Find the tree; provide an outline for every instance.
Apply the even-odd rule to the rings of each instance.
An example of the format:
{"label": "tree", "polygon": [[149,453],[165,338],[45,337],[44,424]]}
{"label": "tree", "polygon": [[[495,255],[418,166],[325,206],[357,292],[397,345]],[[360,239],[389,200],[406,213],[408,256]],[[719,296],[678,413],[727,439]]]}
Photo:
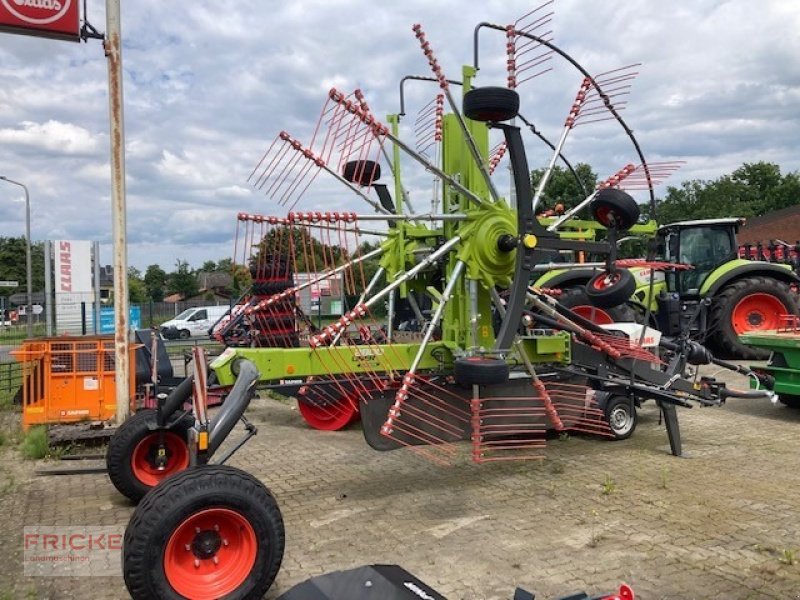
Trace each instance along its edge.
{"label": "tree", "polygon": [[664,224],[682,220],[731,217],[751,217],[795,205],[800,197],[800,178],[796,172],[781,176],[780,167],[772,163],[759,162],[757,163],[746,163],[731,173],[710,181],[698,180],[685,181],[678,187],[668,186],[666,196],[657,206],[657,220]]}
{"label": "tree", "polygon": [[176,262],[176,270],[168,276],[168,289],[170,293],[177,293],[182,294],[184,298],[188,298],[194,296],[198,293],[198,285],[195,273],[189,267],[188,262],[178,259]]}
{"label": "tree", "polygon": [[[15,288],[3,288],[3,294],[23,293],[27,290],[26,241],[24,237],[0,237],[0,279],[18,281],[20,285]],[[32,285],[33,291],[42,291],[44,287],[44,244],[40,242],[33,242],[31,249],[32,275]]]}
{"label": "tree", "polygon": [[154,302],[160,302],[164,299],[167,278],[167,274],[158,264],[152,264],[147,267],[143,280],[147,296]]}
{"label": "tree", "polygon": [[217,269],[217,263],[212,260],[208,260],[203,263],[199,271],[208,272],[215,272]]}
{"label": "tree", "polygon": [[[595,189],[597,182],[597,175],[587,163],[579,163],[574,166],[579,182],[568,168],[556,165],[552,172],[540,201],[539,208],[552,208],[558,203],[563,204],[567,209],[576,205]],[[546,169],[536,169],[531,172],[531,183],[533,191],[535,191]]]}
{"label": "tree", "polygon": [[128,290],[129,302],[135,304],[140,304],[147,301],[147,293],[144,281],[143,281],[140,270],[134,267],[129,267],[128,272]]}

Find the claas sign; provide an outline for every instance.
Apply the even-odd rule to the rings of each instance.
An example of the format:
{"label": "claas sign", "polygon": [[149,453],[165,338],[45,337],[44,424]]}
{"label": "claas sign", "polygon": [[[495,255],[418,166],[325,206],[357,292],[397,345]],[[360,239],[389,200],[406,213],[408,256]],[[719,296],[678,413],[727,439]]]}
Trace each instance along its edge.
{"label": "claas sign", "polygon": [[76,41],[80,41],[80,31],[79,0],[0,0],[0,31]]}

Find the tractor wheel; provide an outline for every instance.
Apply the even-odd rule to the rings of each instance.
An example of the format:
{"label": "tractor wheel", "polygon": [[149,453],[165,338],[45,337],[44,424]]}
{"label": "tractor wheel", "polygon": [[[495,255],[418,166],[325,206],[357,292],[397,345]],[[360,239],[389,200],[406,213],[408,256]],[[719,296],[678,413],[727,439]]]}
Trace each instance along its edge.
{"label": "tractor wheel", "polygon": [[640,321],[638,313],[626,303],[610,308],[601,308],[593,305],[586,292],[586,288],[582,287],[565,288],[558,299],[559,303],[568,308],[580,316],[598,325],[605,325],[617,322],[636,322]]}
{"label": "tractor wheel", "polygon": [[285,531],[280,511],[274,497],[264,485],[250,474],[232,467],[215,465],[183,472],[159,486],[146,496],[133,513],[125,532],[123,546],[123,573],[126,587],[134,600],[190,598],[196,600],[262,598],[273,582],[281,565],[285,542]]}
{"label": "tractor wheel", "polygon": [[106,455],[107,472],[115,488],[136,504],[147,492],[163,480],[188,468],[189,464],[189,450],[187,442],[187,433],[193,424],[193,419],[188,416],[184,417],[169,430],[164,432],[164,442],[166,453],[166,463],[163,469],[158,469],[156,465],[156,455],[158,444],[158,432],[153,429],[156,424],[156,409],[146,409],[138,411],[121,425],[110,439]]}
{"label": "tractor wheel", "polygon": [[357,161],[351,161],[346,163],[343,170],[342,177],[349,182],[361,186],[369,186],[379,180],[381,176],[380,164],[374,161],[366,160],[359,160]]}
{"label": "tractor wheel", "polygon": [[594,305],[601,308],[612,308],[624,303],[631,297],[635,290],[635,281],[633,275],[627,269],[620,269],[612,273],[601,272],[591,278],[584,288],[590,302]]}
{"label": "tractor wheel", "polygon": [[590,211],[595,220],[607,228],[615,228],[620,231],[626,231],[636,224],[640,215],[640,208],[634,199],[624,191],[614,188],[606,188],[599,190],[590,204]]}
{"label": "tractor wheel", "polygon": [[503,87],[484,87],[472,89],[463,96],[463,111],[465,116],[472,120],[484,122],[493,121],[500,122],[510,120],[518,115],[520,102],[518,93],[514,90]]}
{"label": "tractor wheel", "polygon": [[454,375],[456,382],[462,385],[486,385],[499,384],[507,382],[509,377],[509,368],[507,363],[503,360],[476,356],[477,357],[456,358],[454,365]]}
{"label": "tractor wheel", "polygon": [[765,276],[754,276],[738,280],[722,289],[713,300],[709,322],[713,345],[719,353],[731,358],[750,359],[766,359],[769,355],[768,351],[749,347],[740,342],[738,336],[745,333],[777,329],[781,324],[780,316],[784,314],[797,314],[798,308],[789,288],[785,283]]}
{"label": "tractor wheel", "polygon": [[359,418],[359,411],[357,405],[346,397],[323,405],[298,399],[298,410],[305,421],[311,428],[326,431],[339,431]]}
{"label": "tractor wheel", "polygon": [[636,406],[629,398],[622,396],[612,396],[608,401],[605,408],[605,416],[615,440],[623,440],[629,438],[633,433],[636,427],[638,420]]}
{"label": "tractor wheel", "polygon": [[793,395],[779,394],[779,401],[786,406],[793,409],[800,409],[800,396]]}

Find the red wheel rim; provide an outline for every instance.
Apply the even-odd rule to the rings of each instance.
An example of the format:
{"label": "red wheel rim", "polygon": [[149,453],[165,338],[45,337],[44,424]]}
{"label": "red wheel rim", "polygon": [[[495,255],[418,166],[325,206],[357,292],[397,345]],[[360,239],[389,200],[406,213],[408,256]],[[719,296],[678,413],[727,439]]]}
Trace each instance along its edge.
{"label": "red wheel rim", "polygon": [[324,405],[309,403],[298,400],[298,409],[303,418],[309,426],[317,430],[332,431],[339,431],[358,418],[358,410],[355,404],[346,398]]}
{"label": "red wheel rim", "polygon": [[594,278],[591,283],[592,287],[597,290],[604,290],[612,287],[619,282],[621,275],[618,273],[602,273]]}
{"label": "red wheel rim", "polygon": [[611,218],[612,212],[609,206],[599,206],[596,211],[596,219],[602,226],[609,227],[611,223]]}
{"label": "red wheel rim", "polygon": [[733,328],[737,335],[756,330],[774,330],[780,326],[780,315],[785,314],[789,311],[778,298],[770,294],[760,292],[747,295],[738,302],[732,312],[732,322]]}
{"label": "red wheel rim", "polygon": [[167,581],[179,595],[196,600],[211,600],[225,596],[237,590],[248,577],[256,562],[258,543],[254,529],[244,516],[230,509],[210,508],[191,515],[181,522],[170,536],[164,553],[164,570]]}
{"label": "red wheel rim", "polygon": [[166,452],[166,462],[163,469],[159,469],[156,465],[156,456],[158,445],[158,432],[152,432],[144,437],[135,447],[131,456],[131,466],[134,477],[151,488],[170,475],[185,470],[189,465],[189,451],[186,441],[173,432],[164,432],[164,444]]}
{"label": "red wheel rim", "polygon": [[606,325],[614,323],[614,319],[605,311],[599,308],[589,305],[580,305],[570,308],[573,312],[586,319],[598,325]]}

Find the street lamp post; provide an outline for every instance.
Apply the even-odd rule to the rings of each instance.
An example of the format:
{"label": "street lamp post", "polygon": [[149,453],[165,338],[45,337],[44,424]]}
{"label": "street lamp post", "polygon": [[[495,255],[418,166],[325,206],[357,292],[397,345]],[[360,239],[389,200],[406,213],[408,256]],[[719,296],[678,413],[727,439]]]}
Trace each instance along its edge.
{"label": "street lamp post", "polygon": [[31,245],[30,222],[30,200],[28,188],[24,184],[10,179],[5,176],[0,176],[0,180],[22,187],[25,193],[26,213],[26,250],[27,304],[26,308],[27,334],[29,338],[33,337],[32,310],[32,266]]}

